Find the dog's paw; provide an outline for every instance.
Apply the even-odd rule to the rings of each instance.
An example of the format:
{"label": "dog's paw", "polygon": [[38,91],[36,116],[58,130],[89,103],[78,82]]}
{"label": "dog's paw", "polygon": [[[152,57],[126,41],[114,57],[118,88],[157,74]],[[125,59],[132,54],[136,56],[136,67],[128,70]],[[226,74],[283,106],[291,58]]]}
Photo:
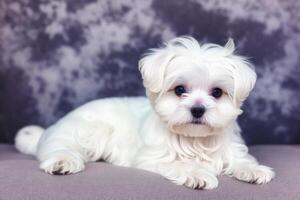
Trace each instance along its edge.
{"label": "dog's paw", "polygon": [[218,180],[216,176],[209,172],[207,172],[203,170],[201,170],[197,171],[188,173],[181,173],[180,175],[170,176],[165,176],[173,182],[178,185],[183,185],[190,188],[197,189],[207,189],[207,190],[216,188],[218,185]]}
{"label": "dog's paw", "polygon": [[53,157],[55,158],[51,158],[45,161],[40,164],[40,168],[46,172],[46,173],[54,175],[64,175],[73,174],[82,171],[84,168],[84,164],[82,161],[74,159],[75,158],[65,157],[61,158],[57,157],[58,158]]}
{"label": "dog's paw", "polygon": [[207,190],[216,188],[218,185],[218,180],[216,176],[210,173],[202,171],[199,171],[195,173],[185,177],[184,185],[191,188],[196,189],[207,189]]}
{"label": "dog's paw", "polygon": [[270,182],[275,176],[275,174],[272,168],[262,165],[254,165],[252,166],[246,166],[242,168],[236,169],[233,173],[233,175],[236,179],[250,183],[259,184],[264,184]]}

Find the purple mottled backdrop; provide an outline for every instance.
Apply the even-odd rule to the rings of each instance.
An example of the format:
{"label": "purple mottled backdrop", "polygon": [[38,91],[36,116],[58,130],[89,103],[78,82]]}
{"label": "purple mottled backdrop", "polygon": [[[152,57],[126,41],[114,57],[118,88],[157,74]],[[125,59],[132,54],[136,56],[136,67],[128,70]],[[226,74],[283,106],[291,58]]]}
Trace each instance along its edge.
{"label": "purple mottled backdrop", "polygon": [[240,53],[250,57],[258,73],[258,83],[244,107],[245,113],[240,119],[245,139],[249,144],[266,143],[300,143],[300,2],[296,0],[281,1],[277,0],[243,0],[239,1],[231,0],[220,1],[216,0],[188,0],[182,1],[166,0],[52,0],[0,0],[0,142],[12,142],[17,129],[27,124],[38,124],[47,126],[72,109],[92,99],[111,96],[128,96],[145,95],[137,67],[137,61],[146,48],[159,46],[162,42],[179,35],[190,34],[200,41],[224,44],[228,37],[234,37]]}

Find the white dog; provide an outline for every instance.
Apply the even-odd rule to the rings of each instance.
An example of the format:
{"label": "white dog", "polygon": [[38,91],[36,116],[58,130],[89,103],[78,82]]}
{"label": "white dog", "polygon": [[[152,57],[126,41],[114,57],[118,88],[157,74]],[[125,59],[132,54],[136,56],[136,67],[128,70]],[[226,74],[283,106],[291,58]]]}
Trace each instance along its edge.
{"label": "white dog", "polygon": [[193,188],[212,189],[218,186],[218,175],[227,175],[243,181],[259,184],[267,183],[275,176],[271,168],[261,165],[250,155],[240,135],[240,129],[236,121],[238,115],[242,113],[240,107],[251,91],[256,81],[256,75],[251,64],[243,57],[234,54],[234,44],[231,38],[224,47],[214,44],[205,44],[201,45],[194,39],[190,37],[178,37],[168,42],[161,48],[153,49],[140,60],[139,68],[143,78],[148,99],[143,97],[123,98],[109,98],[90,102],[76,109],[45,130],[37,126],[29,126],[20,130],[16,137],[16,148],[23,153],[36,155],[41,163],[40,168],[50,174],[71,174],[83,171],[86,163],[102,159],[115,165],[140,168],[158,173],[177,184]]}

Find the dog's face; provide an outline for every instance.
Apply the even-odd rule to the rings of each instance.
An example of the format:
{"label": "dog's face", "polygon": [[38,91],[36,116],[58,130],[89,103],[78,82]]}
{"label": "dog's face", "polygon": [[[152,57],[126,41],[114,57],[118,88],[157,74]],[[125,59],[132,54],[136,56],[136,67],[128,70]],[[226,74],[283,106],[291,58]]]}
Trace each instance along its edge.
{"label": "dog's face", "polygon": [[153,49],[150,53],[140,60],[139,67],[143,78],[146,91],[155,111],[166,124],[171,131],[177,134],[195,137],[203,137],[216,134],[233,122],[241,112],[240,107],[251,91],[256,81],[256,75],[251,66],[243,57],[234,55],[234,42],[230,39],[224,47],[218,45],[212,44],[199,45],[197,41],[189,37],[180,37],[172,40],[166,44],[163,48],[157,49]]}

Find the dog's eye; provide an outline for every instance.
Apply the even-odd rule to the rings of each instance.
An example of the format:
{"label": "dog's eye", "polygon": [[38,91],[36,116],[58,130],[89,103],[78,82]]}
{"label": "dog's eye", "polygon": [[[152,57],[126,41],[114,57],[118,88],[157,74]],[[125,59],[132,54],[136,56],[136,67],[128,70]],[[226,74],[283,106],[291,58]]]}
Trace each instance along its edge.
{"label": "dog's eye", "polygon": [[212,92],[211,90],[211,95],[215,98],[220,98],[221,97],[223,93],[222,89],[218,88],[213,88]]}
{"label": "dog's eye", "polygon": [[182,94],[186,92],[185,87],[181,85],[177,86],[175,88],[175,93],[177,96],[181,96]]}

